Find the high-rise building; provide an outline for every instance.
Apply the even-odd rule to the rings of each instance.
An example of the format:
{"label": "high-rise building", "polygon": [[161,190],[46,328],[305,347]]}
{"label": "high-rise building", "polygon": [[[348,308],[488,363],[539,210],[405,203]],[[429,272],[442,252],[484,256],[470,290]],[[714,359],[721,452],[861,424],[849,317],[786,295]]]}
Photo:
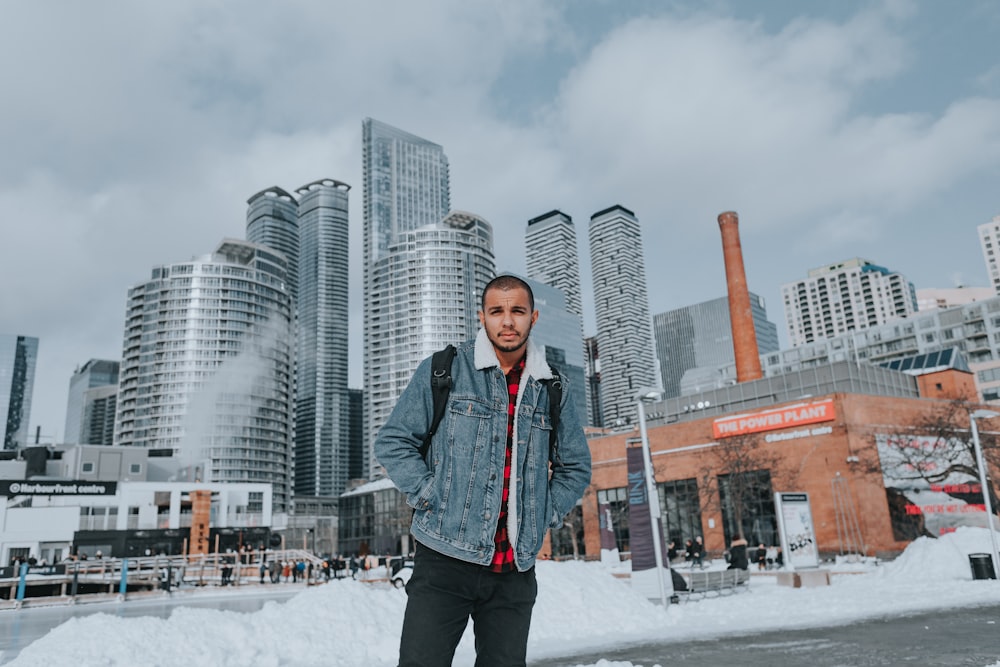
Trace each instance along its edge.
{"label": "high-rise building", "polygon": [[440,224],[450,210],[449,164],[441,146],[373,119],[365,118],[362,125],[363,187],[363,275],[364,313],[363,336],[363,386],[368,393],[366,397],[364,442],[369,451],[365,458],[370,459],[370,443],[387,415],[385,408],[396,396],[393,375],[396,371],[389,358],[398,355],[396,334],[384,328],[394,309],[406,310],[416,308],[416,304],[392,303],[383,290],[396,288],[396,283],[408,280],[406,267],[399,268],[403,273],[394,277],[386,275],[390,265],[396,267],[388,256],[401,235],[421,227]]}
{"label": "high-rise building", "polygon": [[640,225],[634,213],[618,204],[591,215],[589,237],[600,364],[601,405],[604,427],[635,423],[637,417],[636,394],[642,389],[655,387],[657,383],[654,350]]}
{"label": "high-rise building", "polygon": [[114,416],[119,376],[120,362],[113,360],[92,359],[76,369],[70,380],[63,441],[68,444],[112,445],[113,441]]}
{"label": "high-rise building", "polygon": [[289,260],[288,283],[293,302],[293,324],[295,331],[295,465],[294,486],[296,494],[307,496],[337,496],[343,491],[350,476],[351,443],[348,431],[348,284],[349,270],[348,185],[332,179],[321,179],[297,188],[294,195],[274,186],[256,194],[247,201],[247,240],[281,251]]}
{"label": "high-rise building", "polygon": [[336,496],[344,491],[349,477],[350,443],[349,433],[348,342],[348,286],[349,268],[348,185],[325,178],[298,188],[298,227],[297,350],[295,412],[295,493],[312,496]]}
{"label": "high-rise building", "polygon": [[558,210],[554,210],[529,220],[525,237],[527,277],[559,289],[565,295],[566,311],[578,315],[581,319],[581,328],[583,313],[581,295],[581,286],[577,238],[571,217]]}
{"label": "high-rise building", "polygon": [[576,414],[581,417],[587,414],[586,369],[581,319],[580,315],[569,310],[566,302],[566,298],[562,291],[550,285],[527,277],[525,280],[532,290],[536,309],[539,313],[539,317],[531,332],[531,339],[544,349],[547,362],[557,367],[570,390],[570,398],[574,403]]}
{"label": "high-rise building", "polygon": [[991,285],[997,295],[1000,295],[1000,216],[995,216],[990,222],[979,225],[977,229],[979,235],[981,247]]}
{"label": "high-rise building", "polygon": [[[492,225],[477,215],[456,211],[447,215],[443,221],[398,234],[381,258],[370,269],[371,297],[366,305],[371,314],[365,330],[370,334],[369,344],[374,358],[365,360],[370,364],[371,379],[368,384],[369,434],[374,434],[385,422],[420,362],[435,351],[450,343],[455,344],[474,337],[479,328],[478,313],[481,292],[495,274]],[[372,472],[378,465],[370,458]]]}
{"label": "high-rise building", "polygon": [[294,301],[297,297],[299,277],[298,269],[299,243],[298,201],[291,194],[276,186],[257,192],[247,200],[246,229],[247,240],[253,243],[270,247],[283,253],[287,261],[288,269],[286,273],[290,293]]}
{"label": "high-rise building", "polygon": [[603,414],[601,407],[600,384],[600,361],[596,336],[589,336],[584,339],[585,351],[585,375],[587,380],[588,416],[590,425],[599,427],[604,425]]}
{"label": "high-rise building", "polygon": [[0,334],[0,424],[3,428],[3,450],[14,450],[27,445],[29,437],[29,423],[39,338],[20,335]]}
{"label": "high-rise building", "polygon": [[129,289],[115,426],[115,444],[174,450],[189,472],[189,479],[210,482],[271,482],[276,511],[286,510],[290,499],[292,468],[291,432],[292,420],[291,298],[288,291],[284,256],[274,249],[239,240],[224,239],[214,252],[188,261],[154,267],[150,279]]}
{"label": "high-rise building", "polygon": [[910,316],[917,311],[917,301],[914,286],[901,274],[860,258],[856,258],[810,270],[807,279],[781,285],[786,323],[791,344],[795,346],[831,338],[847,332],[861,330]]}
{"label": "high-rise building", "polygon": [[[529,220],[525,237],[527,277],[557,289],[565,296],[565,311],[578,317],[581,343],[583,339],[583,315],[578,247],[576,233],[570,216],[557,209]],[[579,413],[581,419],[585,419],[587,424],[595,423],[590,407],[591,403],[586,397],[589,391],[588,382],[583,383],[585,411]]]}
{"label": "high-rise building", "polygon": [[[665,399],[681,395],[681,381],[686,371],[700,367],[726,364],[735,361],[730,311],[727,296],[653,315],[653,328]],[[763,298],[750,293],[751,312],[760,354],[777,351],[779,347],[776,325],[768,320]]]}

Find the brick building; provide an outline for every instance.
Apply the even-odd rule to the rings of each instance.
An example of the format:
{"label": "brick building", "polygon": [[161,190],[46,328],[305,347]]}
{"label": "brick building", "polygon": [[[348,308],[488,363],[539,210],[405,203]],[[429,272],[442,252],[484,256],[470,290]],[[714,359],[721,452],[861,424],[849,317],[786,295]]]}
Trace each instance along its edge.
{"label": "brick building", "polygon": [[[908,542],[922,534],[939,534],[960,525],[986,525],[978,483],[972,476],[935,486],[899,479],[890,468],[897,465],[887,444],[905,442],[911,447],[933,448],[938,435],[927,432],[928,415],[945,410],[957,396],[975,396],[973,376],[966,371],[934,369],[932,379],[863,365],[841,363],[797,374],[795,378],[766,378],[716,390],[709,395],[670,400],[650,405],[647,430],[666,539],[680,541],[702,534],[709,555],[720,556],[737,530],[730,502],[726,500],[728,470],[718,462],[719,453],[740,438],[752,443],[756,460],[770,463],[766,469],[754,470],[756,493],[741,513],[744,530],[751,543],[777,544],[773,492],[808,492],[819,551],[825,556],[848,551],[889,557],[903,550]],[[626,449],[641,446],[638,429],[592,438],[593,479],[582,503],[586,555],[601,553],[598,504],[609,506],[620,552],[628,552],[628,480]],[[980,424],[981,433],[1000,428],[1000,422]],[[964,413],[958,425],[959,432],[969,426]],[[964,488],[969,498],[953,491]]]}

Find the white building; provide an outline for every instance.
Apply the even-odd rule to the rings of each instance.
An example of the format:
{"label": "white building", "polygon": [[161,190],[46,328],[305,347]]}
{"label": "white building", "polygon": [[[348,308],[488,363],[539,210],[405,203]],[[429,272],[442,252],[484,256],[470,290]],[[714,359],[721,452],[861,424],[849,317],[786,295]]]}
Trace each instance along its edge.
{"label": "white building", "polygon": [[[371,335],[370,349],[377,351],[376,361],[367,359],[371,376],[368,384],[369,434],[374,435],[387,419],[420,362],[449,343],[456,344],[474,337],[479,327],[478,312],[482,290],[495,274],[492,225],[474,214],[457,211],[449,214],[443,221],[398,234],[381,259],[370,268],[371,303],[367,304],[369,316],[366,328]],[[378,465],[372,457],[370,468],[373,475]]]}
{"label": "white building", "polygon": [[291,298],[287,287],[284,256],[273,249],[240,240],[226,239],[210,254],[185,262],[154,267],[151,279],[129,289],[115,426],[115,445],[168,449],[199,469],[198,480],[209,482],[265,482],[274,485],[276,506],[283,511],[289,505],[292,475],[292,389]]}
{"label": "white building", "polygon": [[[0,461],[0,491],[5,497],[0,504],[0,563],[6,565],[15,557],[43,559],[50,564],[60,562],[75,548],[92,558],[99,551],[108,556],[142,555],[147,548],[177,554],[190,531],[192,514],[191,491],[208,490],[212,494],[210,520],[213,535],[225,536],[223,547],[231,547],[241,539],[255,549],[259,540],[268,535],[273,522],[273,488],[267,483],[212,483],[148,481],[147,450],[112,447],[81,447],[58,452],[63,456],[47,460],[46,475],[30,476],[25,460]],[[124,481],[104,481],[116,468],[103,456],[112,456]],[[214,552],[215,537],[209,544]]]}
{"label": "white building", "polygon": [[1000,223],[1000,216],[995,216],[991,222],[982,224],[977,228],[984,259],[991,285],[996,295],[1000,295],[1000,258]]}
{"label": "white building", "polygon": [[860,258],[856,258],[810,270],[806,279],[782,285],[782,295],[789,340],[793,347],[872,327],[910,316],[918,310],[914,286],[900,274]]}

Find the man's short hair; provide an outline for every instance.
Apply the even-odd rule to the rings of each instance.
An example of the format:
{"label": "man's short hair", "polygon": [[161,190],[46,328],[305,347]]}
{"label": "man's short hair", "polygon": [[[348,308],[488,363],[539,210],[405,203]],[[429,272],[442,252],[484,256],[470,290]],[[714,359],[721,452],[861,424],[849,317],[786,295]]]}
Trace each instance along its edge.
{"label": "man's short hair", "polygon": [[534,312],[534,302],[533,291],[526,281],[514,275],[508,274],[501,274],[490,281],[483,290],[481,300],[481,310],[485,313],[485,300],[487,292],[492,289],[508,290],[522,288],[526,291],[529,297],[530,310]]}

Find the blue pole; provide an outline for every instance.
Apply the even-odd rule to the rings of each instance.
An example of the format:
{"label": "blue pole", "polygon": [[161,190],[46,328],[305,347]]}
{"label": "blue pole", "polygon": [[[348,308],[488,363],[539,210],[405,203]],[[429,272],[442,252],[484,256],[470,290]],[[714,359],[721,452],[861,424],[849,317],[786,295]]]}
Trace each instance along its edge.
{"label": "blue pole", "polygon": [[19,581],[16,596],[16,601],[21,601],[25,598],[26,578],[29,567],[27,563],[21,563],[20,570]]}
{"label": "blue pole", "polygon": [[122,567],[120,585],[119,590],[119,594],[123,596],[126,594],[127,587],[128,565],[128,558],[122,560]]}

